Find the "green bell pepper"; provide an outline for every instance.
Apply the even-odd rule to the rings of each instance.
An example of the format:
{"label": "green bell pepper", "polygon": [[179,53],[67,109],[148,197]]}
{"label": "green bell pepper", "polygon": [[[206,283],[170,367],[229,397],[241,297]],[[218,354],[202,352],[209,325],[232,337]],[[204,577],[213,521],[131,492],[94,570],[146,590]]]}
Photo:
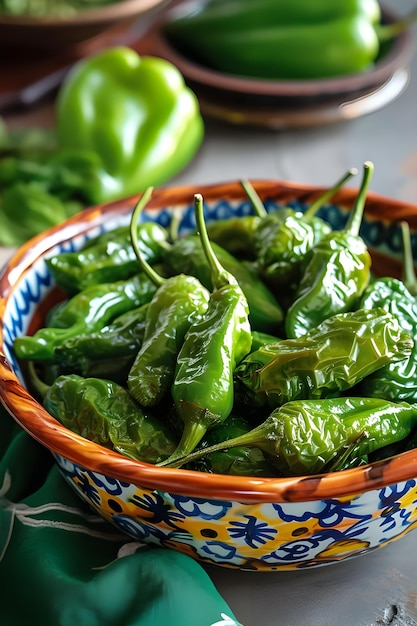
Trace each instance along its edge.
{"label": "green bell pepper", "polygon": [[138,193],[150,186],[161,185],[179,172],[192,158],[202,142],[204,129],[197,99],[193,92],[185,85],[183,77],[176,67],[164,59],[149,56],[142,57],[129,47],[117,46],[82,59],[75,65],[67,76],[58,94],[56,103],[57,131],[60,144],[63,148],[80,149],[95,153],[101,158],[102,168],[97,177],[90,185],[89,194],[92,203],[99,203]]}

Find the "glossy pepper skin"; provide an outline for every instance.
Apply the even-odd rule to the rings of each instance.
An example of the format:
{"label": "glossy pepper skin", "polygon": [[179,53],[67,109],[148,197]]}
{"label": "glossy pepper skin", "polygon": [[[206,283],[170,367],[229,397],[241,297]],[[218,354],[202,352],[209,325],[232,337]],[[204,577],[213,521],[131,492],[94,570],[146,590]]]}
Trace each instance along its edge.
{"label": "glossy pepper skin", "polygon": [[60,144],[63,148],[89,150],[101,157],[102,169],[96,182],[89,189],[90,202],[95,204],[139,193],[148,187],[162,184],[179,172],[194,156],[202,141],[204,129],[197,99],[194,94],[185,84],[181,74],[174,65],[161,58],[148,56],[140,57],[133,49],[117,45],[82,59],[70,71],[57,96],[57,131]]}
{"label": "glossy pepper skin", "polygon": [[326,320],[303,336],[295,339],[285,339],[275,343],[267,344],[244,358],[235,371],[236,385],[236,397],[239,404],[273,408],[292,400],[318,399],[336,396],[351,388],[373,372],[393,361],[408,358],[413,348],[413,340],[401,327],[396,317],[382,308],[375,308],[370,310],[361,309],[357,311],[336,315]]}
{"label": "glossy pepper skin", "polygon": [[43,400],[44,407],[66,427],[89,440],[114,450],[125,456],[150,463],[156,463],[168,457],[175,448],[176,442],[172,435],[160,420],[148,412],[144,411],[133,399],[124,387],[112,381],[95,378],[85,378],[75,375],[59,376],[46,391]]}
{"label": "glossy pepper skin", "polygon": [[377,57],[380,49],[379,33],[380,11],[377,1],[364,0],[337,2],[331,0],[284,2],[265,0],[255,3],[245,0],[220,3],[215,0],[208,3],[198,12],[192,10],[168,22],[165,29],[172,43],[182,52],[213,68],[230,74],[269,79],[308,79],[325,78],[363,72],[370,68]]}
{"label": "glossy pepper skin", "polygon": [[324,400],[310,400],[289,402],[273,411],[265,421],[247,433],[190,455],[172,465],[177,467],[181,464],[193,462],[205,455],[239,446],[255,446],[263,451],[267,460],[284,476],[309,475],[327,471],[327,468],[344,450],[354,448],[356,457],[365,456],[385,446],[403,440],[413,431],[417,424],[417,406],[409,403],[397,403],[377,398],[355,397],[341,397]]}
{"label": "glossy pepper skin", "polygon": [[203,209],[203,200],[200,194],[195,194],[195,208],[197,225],[202,242],[212,273],[213,291],[211,292],[207,310],[202,319],[192,324],[186,334],[183,345],[179,354],[175,376],[171,391],[176,410],[184,425],[182,436],[177,448],[170,460],[191,452],[209,429],[224,421],[231,413],[234,401],[234,388],[233,375],[237,364],[251,349],[251,329],[249,321],[249,308],[245,295],[234,277],[221,266],[212,249],[205,228]]}
{"label": "glossy pepper skin", "polygon": [[95,332],[88,332],[72,337],[55,347],[54,363],[59,374],[75,374],[85,377],[105,378],[125,385],[130,370],[143,341],[148,303],[119,316],[108,325]]}
{"label": "glossy pepper skin", "polygon": [[191,325],[203,317],[207,310],[210,293],[195,277],[181,274],[166,279],[157,274],[145,260],[140,251],[135,230],[136,221],[152,192],[151,187],[144,194],[134,210],[132,220],[132,240],[141,268],[156,285],[157,289],[148,306],[143,342],[129,372],[127,383],[129,393],[143,406],[154,406],[161,401],[173,383],[178,356],[183,344],[185,336]]}
{"label": "glossy pepper skin", "polygon": [[359,299],[370,280],[371,257],[364,241],[359,234],[366,198],[366,193],[373,170],[373,163],[365,162],[363,170],[363,177],[356,201],[345,228],[337,232],[333,231],[324,237],[307,253],[302,271],[302,277],[295,294],[294,300],[288,309],[285,320],[285,329],[287,337],[292,338],[301,336],[332,315],[345,312],[356,308]]}
{"label": "glossy pepper skin", "polygon": [[[138,271],[138,264],[136,254],[131,243],[130,231],[129,227],[122,228],[113,233],[112,237],[99,237],[84,248],[79,251],[60,253],[46,260],[47,265],[53,276],[56,284],[62,288],[68,293],[74,293],[96,284],[127,279]],[[164,242],[167,242],[168,234],[164,228],[155,222],[144,222],[138,225],[138,242],[142,255],[151,263],[157,263],[160,259]]]}
{"label": "glossy pepper skin", "polygon": [[258,225],[261,219],[258,215],[245,215],[243,216],[216,220],[207,224],[207,230],[211,242],[218,245],[238,259],[252,261],[256,260],[256,251],[254,243],[254,236]]}
{"label": "glossy pepper skin", "polygon": [[106,283],[91,286],[73,296],[54,311],[52,320],[53,326],[42,328],[35,332],[33,336],[26,336],[18,337],[14,343],[15,354],[19,358],[29,360],[54,360],[55,350],[61,343],[88,331],[93,332],[101,329],[119,315],[150,301],[156,290],[154,283],[143,273],[139,273],[129,279],[112,283]]}
{"label": "glossy pepper skin", "polygon": [[[407,284],[413,285],[415,280],[414,268],[412,268],[411,280],[407,278],[408,272],[404,271],[404,279],[408,282],[392,277],[380,277],[367,287],[360,301],[360,306],[366,309],[372,309],[376,307],[382,307],[396,316],[402,329],[409,334],[413,341],[413,350],[407,359],[390,363],[363,380],[359,387],[358,393],[372,397],[383,397],[390,400],[397,401],[417,402],[417,387],[416,383],[417,369],[417,299],[409,290]],[[404,262],[404,268],[412,266],[412,255],[409,229],[407,224],[403,224],[404,251],[407,258]]]}
{"label": "glossy pepper skin", "polygon": [[[220,246],[214,243],[210,244],[218,260],[225,269],[235,277],[245,295],[249,306],[251,327],[256,330],[274,333],[281,328],[284,317],[283,309],[269,288],[261,281],[255,268],[237,259]],[[174,273],[183,273],[196,276],[207,289],[212,289],[213,285],[212,276],[200,239],[197,235],[190,235],[174,241],[171,247],[166,249],[163,255],[163,264],[167,272]]]}

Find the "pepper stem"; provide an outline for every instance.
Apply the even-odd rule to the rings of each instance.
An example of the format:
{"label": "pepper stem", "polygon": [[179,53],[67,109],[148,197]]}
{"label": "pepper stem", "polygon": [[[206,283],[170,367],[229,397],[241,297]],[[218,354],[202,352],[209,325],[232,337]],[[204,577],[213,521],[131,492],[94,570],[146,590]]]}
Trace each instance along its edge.
{"label": "pepper stem", "polygon": [[208,447],[197,450],[185,456],[172,457],[158,464],[158,466],[163,466],[171,468],[179,468],[186,464],[200,459],[212,453],[242,446],[247,447],[257,447],[261,450],[274,456],[278,456],[280,442],[282,437],[279,427],[277,427],[277,421],[273,416],[269,416],[265,421],[248,432],[233,438],[218,443]]}
{"label": "pepper stem", "polygon": [[362,222],[366,201],[368,188],[374,169],[374,165],[371,161],[366,161],[363,166],[363,175],[361,185],[353,208],[350,214],[345,230],[347,232],[354,236],[358,236]]}
{"label": "pepper stem", "polygon": [[417,295],[417,279],[415,271],[409,225],[406,221],[401,221],[400,225],[403,243],[403,264],[402,279],[409,292],[413,295]]}
{"label": "pepper stem", "polygon": [[151,197],[153,191],[153,187],[148,187],[143,193],[133,211],[130,226],[130,234],[133,248],[141,268],[155,285],[160,286],[164,283],[166,279],[159,275],[146,260],[141,253],[137,232],[137,226],[141,213]]}
{"label": "pepper stem", "polygon": [[38,396],[39,398],[43,400],[46,394],[50,387],[40,379],[36,372],[35,366],[33,361],[29,361],[27,365],[28,376],[28,380],[32,388]]}
{"label": "pepper stem", "polygon": [[244,179],[240,181],[240,182],[252,205],[256,216],[263,218],[268,215],[267,211],[262,201],[252,185],[248,180]]}
{"label": "pepper stem", "polygon": [[380,42],[384,42],[388,41],[392,39],[396,36],[400,34],[407,28],[417,20],[417,9],[406,16],[397,20],[394,22],[386,24],[379,24],[375,26],[376,33]]}
{"label": "pepper stem", "polygon": [[305,217],[310,217],[314,216],[321,207],[335,195],[335,194],[350,178],[358,173],[358,170],[355,168],[350,168],[331,188],[327,190],[311,204],[304,214]]}
{"label": "pepper stem", "polygon": [[198,234],[208,263],[210,268],[212,283],[215,290],[220,288],[230,283],[231,281],[231,274],[225,270],[218,260],[212,248],[207,231],[204,217],[203,198],[201,194],[194,194],[194,201],[195,215]]}

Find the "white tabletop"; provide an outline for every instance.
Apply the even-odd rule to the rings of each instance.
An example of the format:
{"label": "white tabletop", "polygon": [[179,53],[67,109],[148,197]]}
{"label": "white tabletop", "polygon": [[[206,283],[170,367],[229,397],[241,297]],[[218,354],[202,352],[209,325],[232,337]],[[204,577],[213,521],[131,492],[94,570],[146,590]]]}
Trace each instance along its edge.
{"label": "white tabletop", "polygon": [[[370,188],[375,192],[414,203],[417,211],[417,54],[411,66],[409,86],[398,98],[383,108],[368,115],[337,124],[307,129],[275,130],[230,125],[217,121],[207,120],[205,140],[198,154],[191,164],[168,185],[193,184],[198,192],[198,185],[247,178],[276,178],[321,185],[332,185],[347,168],[354,166],[360,169],[364,161],[372,160],[376,167]],[[416,566],[417,534],[413,532],[396,542],[369,555],[343,563],[306,571],[267,573],[242,572],[207,566],[210,576],[244,626],[417,626],[417,570]],[[417,5],[416,0],[391,0],[384,5],[406,12]],[[12,125],[29,125],[37,114],[35,110],[32,116],[10,116]],[[0,249],[0,262],[4,261],[10,251]]]}

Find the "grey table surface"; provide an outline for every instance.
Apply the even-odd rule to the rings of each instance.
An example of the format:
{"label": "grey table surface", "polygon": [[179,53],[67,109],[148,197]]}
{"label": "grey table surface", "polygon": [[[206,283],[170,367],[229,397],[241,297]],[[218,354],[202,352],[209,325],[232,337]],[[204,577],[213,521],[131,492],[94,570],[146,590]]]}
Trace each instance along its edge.
{"label": "grey table surface", "polygon": [[[192,184],[198,189],[198,185],[248,178],[267,178],[289,180],[310,184],[332,185],[348,167],[360,167],[365,160],[374,161],[375,171],[371,186],[373,191],[417,205],[417,52],[411,62],[409,83],[405,91],[396,99],[379,110],[355,119],[327,126],[278,130],[230,125],[219,121],[207,120],[205,141],[193,162],[168,185]],[[417,532],[412,532],[401,539],[370,554],[339,564],[304,571],[264,573],[242,572],[210,566],[206,568],[213,581],[244,626],[417,626]],[[8,121],[15,126],[29,125],[51,112],[47,107],[41,111],[9,116]],[[416,6],[416,0],[392,0],[383,4],[405,13]],[[0,262],[4,262],[12,251],[0,249]]]}

